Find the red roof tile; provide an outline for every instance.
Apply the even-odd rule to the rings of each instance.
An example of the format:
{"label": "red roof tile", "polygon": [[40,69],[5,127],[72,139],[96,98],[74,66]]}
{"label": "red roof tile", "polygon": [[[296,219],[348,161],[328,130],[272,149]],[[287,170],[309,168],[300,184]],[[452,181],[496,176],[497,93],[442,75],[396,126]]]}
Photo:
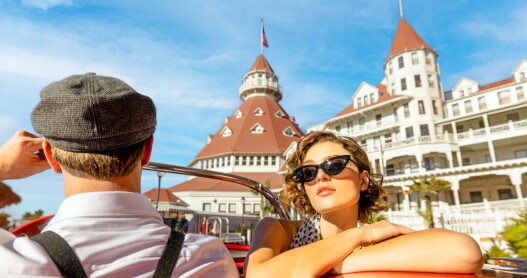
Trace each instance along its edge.
{"label": "red roof tile", "polygon": [[249,71],[257,70],[264,71],[268,71],[274,73],[273,69],[272,68],[263,54],[260,54],[256,59],[253,65]]}
{"label": "red roof tile", "polygon": [[[236,192],[245,192],[250,190],[248,188],[238,184],[230,182],[206,178],[201,178],[197,177],[174,186],[170,187],[169,190],[173,192],[201,191]],[[233,174],[245,177],[256,181],[263,184],[269,179],[271,184],[270,189],[275,189],[282,188],[284,181],[283,176],[279,174],[275,173],[269,173],[253,172],[251,173],[233,173]]]}
{"label": "red roof tile", "polygon": [[403,17],[399,22],[393,42],[387,58],[386,60],[388,60],[394,56],[398,55],[404,52],[417,49],[426,49],[433,50],[418,34],[409,24]]}
{"label": "red roof tile", "polygon": [[[159,202],[166,202],[177,205],[184,206],[188,207],[189,205],[185,202],[172,193],[169,189],[163,188],[161,188],[159,192]],[[156,189],[152,189],[144,193],[143,194],[149,199],[153,202],[156,201],[157,197],[157,187]]]}
{"label": "red roof tile", "polygon": [[[228,122],[223,124],[213,137],[210,143],[206,144],[202,150],[197,155],[194,160],[202,158],[225,154],[241,153],[252,154],[260,153],[264,154],[282,154],[293,141],[299,141],[304,134],[300,129],[292,120],[279,103],[269,96],[254,96],[245,100],[237,110],[242,111],[242,117],[236,118],[235,112],[228,118]],[[252,133],[251,130],[256,124],[259,124],[266,130],[262,133]],[[229,136],[223,137],[221,133],[226,125],[233,133]],[[290,137],[283,133],[289,126],[297,135]],[[262,116],[256,116],[254,111],[259,108],[264,111]],[[274,114],[280,111],[284,116],[279,118]]]}
{"label": "red roof tile", "polygon": [[491,83],[484,85],[479,87],[479,91],[482,91],[490,89],[514,82],[514,78],[510,77],[510,78],[505,79]]}

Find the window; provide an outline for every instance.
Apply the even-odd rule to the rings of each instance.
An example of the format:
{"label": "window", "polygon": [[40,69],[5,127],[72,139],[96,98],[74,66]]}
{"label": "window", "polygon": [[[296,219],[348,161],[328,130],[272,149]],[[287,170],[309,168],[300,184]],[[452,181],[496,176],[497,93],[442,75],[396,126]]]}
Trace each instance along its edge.
{"label": "window", "polygon": [[241,165],[239,164],[240,156],[236,156],[235,159],[235,166]]}
{"label": "window", "polygon": [[470,165],[470,158],[462,158],[462,164],[463,166],[467,166]]}
{"label": "window", "polygon": [[406,78],[402,78],[401,81],[401,91],[405,91],[407,88],[406,82]]}
{"label": "window", "polygon": [[250,133],[257,134],[262,134],[264,132],[264,128],[259,124],[258,123],[256,124],[252,127],[250,131],[252,132]]}
{"label": "window", "polygon": [[510,96],[510,92],[508,91],[503,91],[498,93],[499,104],[502,105],[510,104],[511,102]]}
{"label": "window", "polygon": [[459,96],[460,98],[464,97],[464,90],[460,90],[459,92]]}
{"label": "window", "polygon": [[517,113],[511,113],[513,114],[508,114],[506,115],[507,119],[507,121],[511,121],[514,122],[519,121],[519,114]]}
{"label": "window", "polygon": [[252,204],[243,204],[243,212],[244,214],[249,213],[251,213]]}
{"label": "window", "polygon": [[473,111],[472,104],[471,100],[468,100],[464,102],[465,107],[465,111],[468,115],[468,113],[472,113]]}
{"label": "window", "polygon": [[391,85],[391,93],[394,94],[395,94],[395,82],[392,82]]}
{"label": "window", "polygon": [[452,112],[453,116],[458,116],[460,115],[459,106],[457,103],[455,104],[453,104],[452,107]]}
{"label": "window", "polygon": [[513,198],[511,189],[498,189],[498,192],[499,200],[504,200],[511,199]]}
{"label": "window", "polygon": [[222,137],[227,137],[232,135],[232,132],[230,128],[226,126],[225,126],[222,132]]}
{"label": "window", "polygon": [[404,66],[404,61],[403,56],[400,56],[398,59],[398,63],[399,69],[403,68]]}
{"label": "window", "polygon": [[429,87],[435,87],[435,84],[433,79],[432,74],[428,74],[428,79]]}
{"label": "window", "polygon": [[438,109],[436,100],[432,100],[433,112],[436,116],[438,113]]}
{"label": "window", "polygon": [[394,107],[393,112],[394,120],[397,121],[398,121],[398,116],[396,107],[395,109]]}
{"label": "window", "polygon": [[392,60],[391,62],[390,60],[389,65],[389,74],[392,74],[393,72]]}
{"label": "window", "polygon": [[482,192],[480,191],[473,191],[475,192],[470,192],[470,202],[473,203],[479,202],[483,202]]}
{"label": "window", "polygon": [[358,107],[362,106],[362,98],[360,97],[358,98],[357,99],[357,103]]}
{"label": "window", "polygon": [[279,118],[283,118],[284,116],[283,112],[281,111],[277,111],[275,114],[276,117]]}
{"label": "window", "polygon": [[394,165],[392,164],[388,164],[386,167],[386,172],[387,176],[393,176],[395,174]]}
{"label": "window", "polygon": [[271,166],[272,164],[273,166],[277,164],[277,158],[275,157],[270,157],[271,162]]}
{"label": "window", "polygon": [[211,211],[211,203],[203,203],[202,208],[203,211]]}
{"label": "window", "polygon": [[245,166],[246,164],[247,166],[246,161],[246,157],[244,156],[242,156],[241,162],[243,163],[241,165]]}
{"label": "window", "polygon": [[339,126],[338,124],[335,128],[336,131],[339,132],[340,132],[341,128],[340,124]]}
{"label": "window", "polygon": [[404,114],[405,118],[411,117],[410,116],[409,104],[407,103],[405,103],[403,107],[404,107]]}
{"label": "window", "polygon": [[364,103],[365,107],[367,105],[369,105],[370,101],[369,103],[369,99],[366,94],[364,97]]}
{"label": "window", "polygon": [[425,60],[427,65],[430,65],[431,63],[431,53],[427,53],[426,56]]}
{"label": "window", "polygon": [[418,104],[419,114],[425,114],[425,110],[424,103],[421,99],[419,102],[418,100]]}
{"label": "window", "polygon": [[253,210],[256,214],[257,211],[259,214],[260,210],[260,204],[254,204],[253,206]]}
{"label": "window", "polygon": [[370,103],[374,104],[372,103],[376,102],[374,100],[374,93],[371,93],[370,96]]}
{"label": "window", "polygon": [[254,165],[254,156],[249,156],[248,159],[248,163],[250,166]]}
{"label": "window", "polygon": [[456,131],[457,133],[461,133],[464,132],[464,126],[462,125],[456,125]]}
{"label": "window", "polygon": [[480,96],[482,97],[478,97],[478,104],[479,110],[483,110],[487,109],[487,106],[485,96]]}
{"label": "window", "polygon": [[413,52],[411,53],[412,65],[417,65],[418,63],[418,57],[416,52]]}
{"label": "window", "polygon": [[413,127],[408,127],[405,129],[406,133],[406,138],[410,138],[414,137]]}
{"label": "window", "polygon": [[220,203],[219,206],[219,212],[226,212],[226,204],[224,203]]}
{"label": "window", "polygon": [[353,123],[352,121],[348,121],[347,124],[348,131],[351,133],[353,130]]}
{"label": "window", "polygon": [[519,158],[527,158],[527,150],[517,150],[515,151],[514,152],[514,157],[518,159]]}
{"label": "window", "polygon": [[481,121],[478,121],[479,128],[485,128],[485,125],[483,120],[479,120]]}
{"label": "window", "polygon": [[422,85],[420,75],[414,75],[415,85],[415,87],[421,87]]}
{"label": "window", "polygon": [[525,72],[521,72],[519,76],[520,76],[520,80],[518,81],[522,82],[525,81]]}
{"label": "window", "polygon": [[221,166],[224,167],[225,165],[225,158],[223,157],[220,158],[221,162]]}
{"label": "window", "polygon": [[391,143],[392,141],[392,134],[385,134],[384,139],[385,144]]}
{"label": "window", "polygon": [[364,117],[360,117],[362,118],[359,118],[359,122],[360,130],[364,129],[365,122],[365,118]]}
{"label": "window", "polygon": [[236,203],[229,203],[229,213],[235,213],[236,211]]}
{"label": "window", "polygon": [[429,135],[429,130],[428,125],[424,124],[426,125],[420,125],[420,128],[421,136],[429,136],[430,134]]}
{"label": "window", "polygon": [[262,116],[264,113],[262,109],[261,108],[257,108],[254,112],[254,115],[257,116]]}
{"label": "window", "polygon": [[376,117],[376,122],[377,126],[381,126],[381,121],[383,120],[381,120],[382,118],[381,114],[377,114]]}
{"label": "window", "polygon": [[467,94],[469,94],[469,96],[472,92],[473,88],[472,87],[468,87],[470,88],[467,88]]}
{"label": "window", "polygon": [[526,97],[524,95],[524,91],[523,87],[518,87],[516,88],[517,98],[518,100],[522,100]]}
{"label": "window", "polygon": [[295,135],[295,133],[291,127],[289,127],[285,130],[284,130],[283,134],[287,136],[291,137]]}
{"label": "window", "polygon": [[265,156],[263,158],[263,165],[269,165],[268,162],[268,158],[269,157]]}

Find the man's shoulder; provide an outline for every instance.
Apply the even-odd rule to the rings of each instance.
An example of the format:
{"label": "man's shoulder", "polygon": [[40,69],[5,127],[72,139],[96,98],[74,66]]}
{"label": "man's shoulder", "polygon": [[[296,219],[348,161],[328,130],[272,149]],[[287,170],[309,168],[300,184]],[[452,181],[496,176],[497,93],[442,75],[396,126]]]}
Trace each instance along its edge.
{"label": "man's shoulder", "polygon": [[206,257],[216,257],[230,256],[230,253],[223,242],[219,238],[214,236],[201,234],[191,233],[185,233],[184,248],[182,252],[186,253],[181,255],[195,256]]}

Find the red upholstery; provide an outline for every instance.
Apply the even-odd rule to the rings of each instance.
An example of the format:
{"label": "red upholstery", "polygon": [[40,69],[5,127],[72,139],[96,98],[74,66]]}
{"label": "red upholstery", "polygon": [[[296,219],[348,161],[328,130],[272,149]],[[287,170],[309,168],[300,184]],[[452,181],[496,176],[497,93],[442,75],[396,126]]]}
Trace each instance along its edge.
{"label": "red upholstery", "polygon": [[49,222],[54,215],[48,215],[28,222],[12,230],[11,233],[15,235],[16,236],[23,236],[25,235],[29,237],[39,234],[44,226]]}

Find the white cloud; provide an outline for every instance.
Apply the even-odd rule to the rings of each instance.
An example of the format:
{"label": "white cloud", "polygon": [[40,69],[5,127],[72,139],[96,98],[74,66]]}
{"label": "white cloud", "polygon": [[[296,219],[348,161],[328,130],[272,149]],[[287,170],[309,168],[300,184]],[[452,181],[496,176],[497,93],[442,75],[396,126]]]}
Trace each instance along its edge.
{"label": "white cloud", "polygon": [[70,0],[22,0],[21,3],[26,6],[38,8],[43,10],[47,10],[54,7],[59,6],[73,6],[73,2]]}

